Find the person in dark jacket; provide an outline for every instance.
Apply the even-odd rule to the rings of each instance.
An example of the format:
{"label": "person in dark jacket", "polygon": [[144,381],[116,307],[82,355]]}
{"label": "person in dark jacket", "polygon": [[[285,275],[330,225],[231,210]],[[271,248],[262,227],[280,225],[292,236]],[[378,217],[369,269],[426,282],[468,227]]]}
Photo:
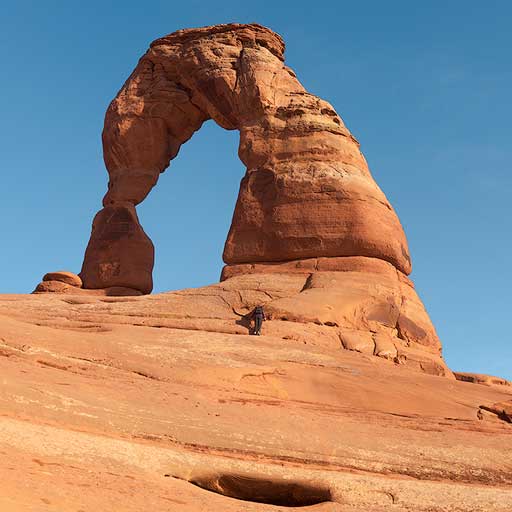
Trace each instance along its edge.
{"label": "person in dark jacket", "polygon": [[253,321],[254,319],[254,327],[253,334],[256,335],[261,335],[261,331],[262,325],[264,320],[266,320],[263,308],[262,306],[258,306],[253,310],[252,317]]}

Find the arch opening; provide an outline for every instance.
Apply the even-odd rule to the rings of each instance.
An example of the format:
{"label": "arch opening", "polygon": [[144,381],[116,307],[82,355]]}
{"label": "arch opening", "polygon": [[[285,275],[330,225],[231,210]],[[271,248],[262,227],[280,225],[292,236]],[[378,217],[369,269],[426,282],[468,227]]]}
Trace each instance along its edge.
{"label": "arch opening", "polygon": [[210,119],[180,149],[179,156],[172,161],[167,171],[160,176],[158,184],[137,208],[140,221],[156,247],[153,273],[154,281],[154,292],[159,292],[207,285],[218,280],[223,265],[222,254],[225,239],[229,229],[240,185],[245,170],[237,156],[239,137],[238,131],[224,130]]}

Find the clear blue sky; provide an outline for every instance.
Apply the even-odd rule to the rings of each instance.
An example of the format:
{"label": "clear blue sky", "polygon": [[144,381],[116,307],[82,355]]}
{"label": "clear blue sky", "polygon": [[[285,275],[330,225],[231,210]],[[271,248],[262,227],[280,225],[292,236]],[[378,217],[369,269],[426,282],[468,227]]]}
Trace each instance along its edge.
{"label": "clear blue sky", "polygon": [[[2,172],[0,293],[30,293],[45,272],[63,268],[79,272],[91,224],[106,189],[107,175],[102,161],[101,138],[104,111],[152,40],[178,29],[230,22],[257,22],[268,26],[285,37],[287,61],[307,89],[331,102],[359,141],[376,179],[396,209],[408,235],[413,261],[413,278],[442,339],[446,359],[452,368],[500,375],[512,379],[511,289],[512,277],[511,199],[512,39],[511,33],[512,5],[511,1],[429,0],[301,2],[187,1],[7,1],[0,8],[1,105],[0,162]],[[186,144],[139,211],[143,226],[156,245],[155,291],[198,286],[217,281],[222,266],[221,255],[244,167],[237,158],[238,133],[225,131],[210,122]]]}

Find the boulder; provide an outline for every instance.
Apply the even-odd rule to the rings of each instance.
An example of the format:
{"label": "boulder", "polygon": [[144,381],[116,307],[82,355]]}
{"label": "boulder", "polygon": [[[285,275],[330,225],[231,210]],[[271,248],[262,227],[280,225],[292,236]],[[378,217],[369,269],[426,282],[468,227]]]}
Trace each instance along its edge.
{"label": "boulder", "polygon": [[359,352],[365,354],[373,355],[375,348],[375,342],[370,332],[364,331],[354,331],[342,330],[340,333],[340,337],[342,344],[345,349]]}
{"label": "boulder", "polygon": [[75,287],[82,288],[82,281],[79,275],[66,271],[58,271],[56,272],[52,272],[48,273],[43,277],[43,281],[58,281]]}
{"label": "boulder", "polygon": [[375,355],[386,359],[395,360],[398,354],[397,349],[395,343],[399,341],[399,340],[390,335],[386,333],[381,332],[374,335],[375,349],[374,353]]}
{"label": "boulder", "polygon": [[502,420],[509,423],[512,423],[512,400],[508,400],[503,402],[498,402],[491,405],[481,405],[479,411],[479,419],[483,419],[487,417],[486,413],[490,413],[498,419]]}
{"label": "boulder", "polygon": [[[76,292],[77,288],[66,283],[61,281],[55,280],[44,280],[37,285],[33,293],[67,293],[71,291]],[[49,275],[47,273],[45,277]]]}

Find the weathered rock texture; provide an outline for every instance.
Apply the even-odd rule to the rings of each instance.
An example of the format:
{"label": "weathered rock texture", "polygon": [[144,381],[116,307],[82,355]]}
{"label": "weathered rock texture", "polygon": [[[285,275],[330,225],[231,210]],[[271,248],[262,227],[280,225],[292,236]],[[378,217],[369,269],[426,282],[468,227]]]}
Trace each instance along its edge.
{"label": "weathered rock texture", "polygon": [[[384,195],[372,178],[358,144],[329,103],[307,92],[284,62],[284,43],[278,35],[263,26],[233,24],[180,31],[154,41],[107,110],[103,134],[104,156],[110,179],[108,191],[103,201],[105,208],[126,209],[144,199],[181,147],[206,120],[212,119],[225,129],[240,131],[239,156],[247,168],[241,187],[224,253],[225,263],[232,264],[294,260],[315,257],[364,256],[385,260],[407,275],[411,267],[406,239],[398,218]],[[123,229],[103,210],[96,219],[81,275],[86,288],[130,286],[145,292],[151,289],[152,249],[141,229],[133,212]],[[121,254],[128,239],[133,259]]]}
{"label": "weathered rock texture", "polygon": [[81,278],[77,275],[71,272],[67,271],[58,271],[56,272],[51,272],[46,274],[43,278],[43,282],[61,282],[73,287],[82,288],[82,282]]}
{"label": "weathered rock texture", "polygon": [[[233,309],[245,311],[244,301],[259,301],[269,293],[277,300],[299,293],[304,277],[296,274],[245,274],[203,289],[136,297],[102,297],[77,294],[0,295],[0,511],[5,512],[71,512],[95,510],[109,512],[292,512],[509,512],[512,508],[512,389],[508,386],[484,386],[420,373],[396,362],[340,349],[340,339],[329,326],[272,319],[264,325],[264,336],[246,336],[246,326],[236,323]],[[381,337],[366,332],[364,337],[344,336],[344,342],[381,345]]]}
{"label": "weathered rock texture", "polygon": [[[321,258],[282,263],[226,266],[222,275],[225,285],[242,290],[247,286],[251,275],[252,285],[267,294],[250,298],[257,303],[262,303],[272,319],[284,321],[282,328],[296,331],[294,324],[305,330],[309,324],[318,325],[340,338],[343,348],[398,360],[429,373],[454,377],[441,358],[441,344],[427,313],[415,290],[412,282],[391,264],[375,258],[355,257]],[[288,289],[279,296],[275,290],[295,282],[293,290]]]}
{"label": "weathered rock texture", "polygon": [[104,207],[96,216],[93,222],[91,238],[87,248],[81,274],[85,287],[94,289],[112,287],[121,287],[132,288],[143,293],[150,293],[152,289],[152,271],[154,259],[154,251],[153,244],[141,227],[133,204],[127,202]]}
{"label": "weathered rock texture", "polygon": [[[263,301],[274,318],[287,321],[291,332],[299,325],[315,324],[330,327],[346,349],[411,363],[430,373],[453,376],[440,357],[441,344],[411,281],[406,276],[412,270],[406,238],[395,212],[373,179],[357,142],[329,103],[307,92],[284,62],[284,43],[278,35],[263,26],[234,24],[179,31],[154,41],[107,110],[103,134],[104,158],[110,177],[103,208],[95,218],[80,277],[85,291],[91,288],[149,294],[152,288],[153,245],[138,222],[135,206],[144,199],[180,148],[207,119],[212,119],[224,128],[240,130],[239,155],[246,168],[224,252],[225,267],[221,278],[234,288],[241,282],[233,278],[246,274],[281,276],[276,282],[288,282],[286,276],[293,275],[297,288],[277,300],[268,293]],[[35,292],[74,292],[66,281],[40,283]],[[260,277],[261,289],[272,285],[267,277]]]}
{"label": "weathered rock texture", "polygon": [[483,374],[479,374],[467,372],[454,372],[454,375],[457,380],[479,384],[493,386],[509,386],[512,384],[508,381],[500,377]]}

